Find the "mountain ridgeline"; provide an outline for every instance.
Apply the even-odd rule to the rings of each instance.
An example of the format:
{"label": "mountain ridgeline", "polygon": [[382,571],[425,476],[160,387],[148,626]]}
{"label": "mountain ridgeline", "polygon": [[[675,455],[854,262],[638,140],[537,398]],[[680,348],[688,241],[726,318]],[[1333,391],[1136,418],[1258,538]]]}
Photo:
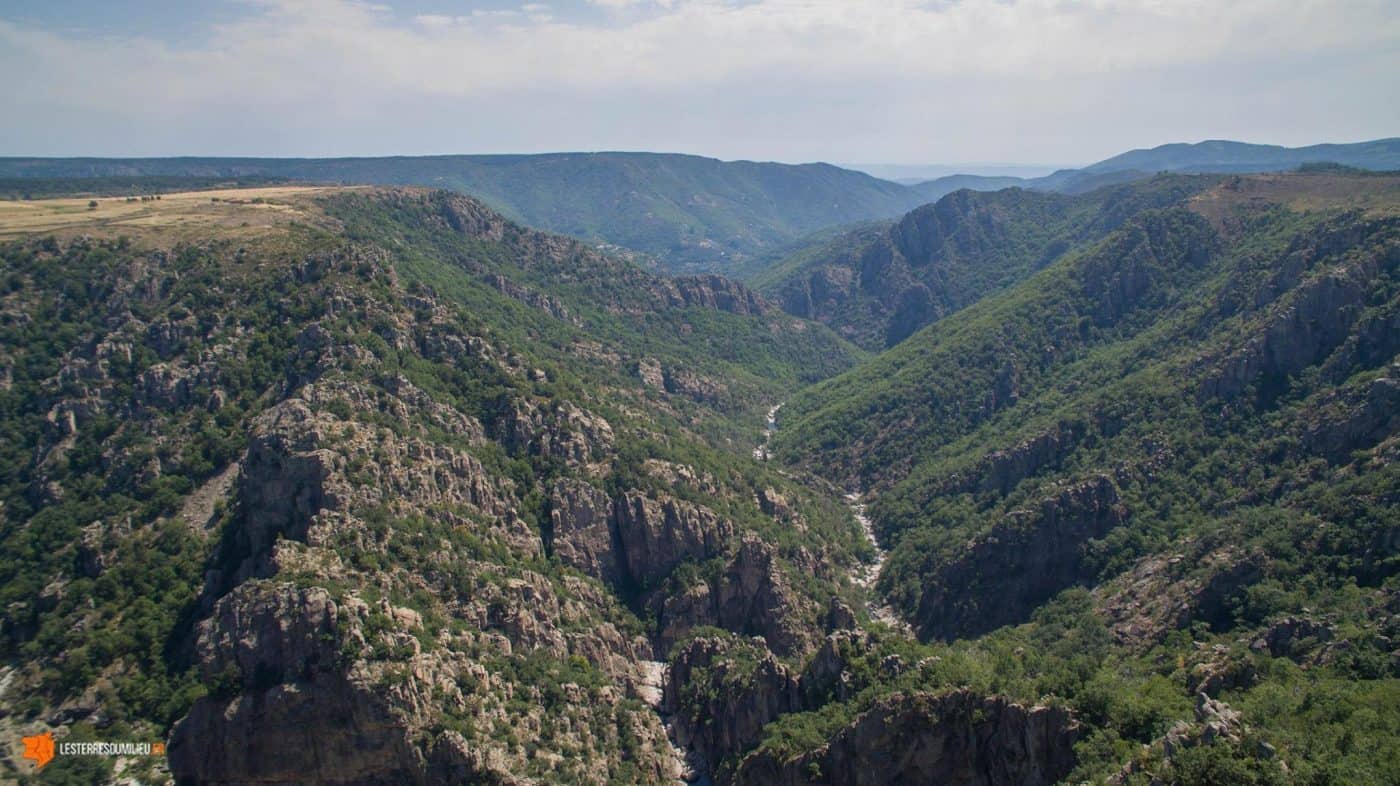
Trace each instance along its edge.
{"label": "mountain ridgeline", "polygon": [[790,165],[770,162],[725,161],[689,155],[613,152],[318,159],[210,158],[102,159],[0,158],[0,195],[43,195],[49,188],[40,180],[57,178],[81,182],[93,193],[143,193],[174,177],[252,181],[259,178],[342,184],[416,185],[448,189],[475,196],[513,220],[636,255],[637,260],[670,272],[719,272],[742,276],[763,271],[769,259],[811,234],[875,219],[891,219],[962,188],[989,191],[1011,187],[1080,194],[1105,186],[1143,179],[1161,171],[1238,173],[1287,170],[1324,161],[1369,170],[1400,170],[1400,138],[1360,143],[1293,148],[1217,141],[1133,151],[1081,169],[1063,170],[1041,178],[989,177],[956,174],[922,183],[901,184],[825,164]]}
{"label": "mountain ridgeline", "polygon": [[776,248],[824,227],[897,215],[924,201],[924,195],[901,185],[825,164],[790,165],[741,161],[727,162],[696,156],[643,153],[564,153],[535,155],[445,156],[350,159],[0,159],[0,178],[142,178],[154,176],[229,177],[278,177],[306,182],[432,186],[472,194],[511,218],[539,228],[638,252],[649,262],[673,272],[723,271],[768,249]]}

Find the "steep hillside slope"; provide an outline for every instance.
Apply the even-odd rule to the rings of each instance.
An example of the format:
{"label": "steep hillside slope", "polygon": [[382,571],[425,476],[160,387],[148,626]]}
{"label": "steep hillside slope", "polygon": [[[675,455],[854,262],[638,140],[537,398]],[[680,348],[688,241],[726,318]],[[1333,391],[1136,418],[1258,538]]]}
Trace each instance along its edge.
{"label": "steep hillside slope", "polygon": [[[853,590],[836,580],[866,547],[853,521],[831,496],[799,485],[748,455],[764,409],[803,380],[850,364],[841,343],[819,326],[795,321],[724,279],[661,279],[569,240],[519,228],[472,200],[441,191],[278,192],[278,197],[193,203],[172,198],[130,225],[90,224],[0,245],[0,463],[1,467],[4,738],[53,729],[64,739],[170,739],[169,767],[178,783],[673,783],[689,766],[657,716],[661,664],[671,644],[704,630],[758,636],[789,658],[811,651],[828,627],[826,609]],[[111,782],[111,760],[59,756],[43,781]],[[165,781],[163,761],[125,760],[123,777]],[[9,774],[27,774],[16,752],[6,752]]]}
{"label": "steep hillside slope", "polygon": [[[774,448],[778,457],[870,494],[869,514],[890,554],[879,585],[927,642],[946,642],[904,657],[934,658],[918,678],[899,671],[867,677],[862,707],[953,669],[1031,700],[1053,692],[1083,721],[1077,777],[1106,776],[1140,743],[1153,743],[1119,777],[1128,780],[1155,772],[1167,782],[1386,782],[1396,773],[1398,714],[1373,702],[1400,692],[1400,472],[1400,286],[1400,178],[1294,175],[1230,178],[1171,205],[1141,210],[1104,237],[1018,285],[925,329],[875,361],[804,392],[785,406]],[[769,734],[755,772],[799,772],[862,731],[849,711],[806,707]],[[992,658],[994,673],[978,673],[979,658]],[[1329,717],[1316,702],[1344,710]]]}
{"label": "steep hillside slope", "polygon": [[1039,177],[983,177],[955,175],[911,185],[931,200],[960,188],[984,191],[1013,187],[1073,194],[1085,193],[1099,188],[1146,179],[1163,172],[1184,173],[1225,173],[1236,174],[1290,171],[1309,166],[1334,165],[1370,171],[1389,172],[1400,170],[1400,137],[1346,144],[1320,144],[1294,148],[1221,140],[1213,140],[1196,143],[1173,143],[1126,152],[1078,169],[1064,169]]}
{"label": "steep hillside slope", "polygon": [[797,252],[750,281],[779,301],[787,312],[825,323],[859,345],[873,349],[896,344],[921,328],[987,295],[1022,280],[1069,251],[1100,239],[1131,215],[1147,207],[1175,202],[1217,181],[1206,178],[1164,178],[1075,196],[1011,189],[986,194],[963,189],[917,209],[892,224],[865,227]]}

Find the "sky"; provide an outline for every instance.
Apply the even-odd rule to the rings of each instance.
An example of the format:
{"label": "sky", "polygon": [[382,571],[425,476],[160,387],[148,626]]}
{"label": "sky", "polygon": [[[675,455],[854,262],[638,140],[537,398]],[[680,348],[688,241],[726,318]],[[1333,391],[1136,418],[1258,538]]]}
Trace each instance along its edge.
{"label": "sky", "polygon": [[0,124],[0,155],[93,156],[237,155],[314,156],[622,150],[685,152],[731,159],[917,164],[1082,165],[1130,149],[1172,142],[1223,138],[1291,146],[1400,136],[1400,0],[530,0],[414,0],[375,3],[347,0],[0,0],[0,89],[6,116]]}

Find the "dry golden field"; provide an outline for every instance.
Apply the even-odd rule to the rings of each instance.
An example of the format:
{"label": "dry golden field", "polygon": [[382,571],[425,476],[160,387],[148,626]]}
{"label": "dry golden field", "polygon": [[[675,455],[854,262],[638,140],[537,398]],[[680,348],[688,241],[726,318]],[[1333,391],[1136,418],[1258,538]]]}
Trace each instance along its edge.
{"label": "dry golden field", "polygon": [[1331,173],[1287,173],[1246,175],[1228,179],[1223,183],[1192,198],[1188,203],[1191,209],[1220,226],[1225,217],[1243,208],[1281,205],[1297,212],[1359,209],[1375,215],[1393,215],[1400,212],[1400,175],[1386,175]]}
{"label": "dry golden field", "polygon": [[84,197],[18,201],[0,201],[0,237],[39,233],[115,235],[122,234],[138,237],[157,229],[166,237],[183,235],[182,229],[189,229],[193,233],[219,229],[221,235],[248,229],[251,234],[263,233],[270,228],[298,223],[319,223],[326,220],[314,206],[315,196],[344,188],[319,186],[277,186],[270,187],[197,191],[162,194],[159,199],[130,200],[126,197]]}

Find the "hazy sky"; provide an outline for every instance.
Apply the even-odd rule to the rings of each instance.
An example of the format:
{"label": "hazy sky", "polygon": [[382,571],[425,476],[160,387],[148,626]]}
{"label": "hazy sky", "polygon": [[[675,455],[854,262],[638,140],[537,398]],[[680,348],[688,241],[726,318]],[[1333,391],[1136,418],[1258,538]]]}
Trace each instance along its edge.
{"label": "hazy sky", "polygon": [[1225,138],[1293,145],[1400,135],[1400,0],[579,0],[547,2],[420,0],[375,4],[350,0],[104,0],[0,0],[1,155],[357,155],[576,150],[658,150],[764,160],[929,163],[1014,162],[1078,164],[1165,142]]}

